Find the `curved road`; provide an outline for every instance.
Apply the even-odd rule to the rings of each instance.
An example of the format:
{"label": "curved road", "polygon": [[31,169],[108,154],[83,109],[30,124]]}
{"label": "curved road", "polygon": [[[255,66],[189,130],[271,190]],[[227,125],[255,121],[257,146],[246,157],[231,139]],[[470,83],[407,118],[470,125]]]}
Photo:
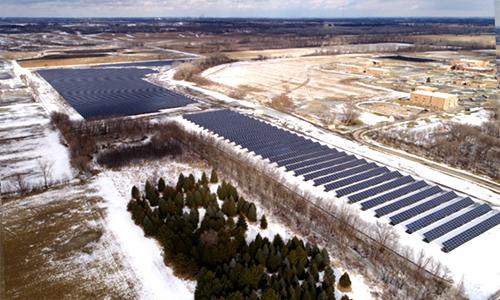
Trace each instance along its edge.
{"label": "curved road", "polygon": [[[474,175],[459,171],[447,166],[432,162],[423,158],[393,150],[387,147],[383,147],[368,142],[363,139],[362,136],[364,133],[370,131],[366,129],[360,129],[353,132],[352,136],[354,140],[370,148],[370,149],[400,157],[422,164],[437,170],[448,175],[464,179],[469,181],[474,182],[500,195],[500,184],[497,183],[490,180],[484,179]],[[490,203],[493,205],[498,206],[498,203]],[[453,187],[449,187],[447,188],[454,189]]]}

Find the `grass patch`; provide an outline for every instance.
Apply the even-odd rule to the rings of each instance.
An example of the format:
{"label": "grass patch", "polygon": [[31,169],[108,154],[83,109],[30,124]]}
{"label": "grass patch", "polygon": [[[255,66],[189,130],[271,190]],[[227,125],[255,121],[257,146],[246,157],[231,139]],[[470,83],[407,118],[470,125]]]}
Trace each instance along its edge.
{"label": "grass patch", "polygon": [[407,124],[406,122],[406,127],[408,128],[412,128],[418,125],[418,122],[408,122]]}

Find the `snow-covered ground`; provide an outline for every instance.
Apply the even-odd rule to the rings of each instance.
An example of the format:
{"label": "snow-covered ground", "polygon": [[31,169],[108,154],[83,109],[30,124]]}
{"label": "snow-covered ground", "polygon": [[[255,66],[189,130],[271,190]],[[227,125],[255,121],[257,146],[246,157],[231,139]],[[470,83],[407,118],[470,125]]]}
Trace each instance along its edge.
{"label": "snow-covered ground", "polygon": [[[44,106],[40,102],[35,102],[27,96],[17,102],[1,103],[0,110],[0,162],[1,166],[0,177],[3,193],[16,190],[17,175],[21,175],[23,180],[32,185],[43,185],[42,165],[49,167],[47,174],[51,183],[70,180],[73,174],[69,162],[69,156],[67,148],[62,145],[60,134],[51,126],[49,116]],[[8,91],[7,87],[25,85],[19,77],[26,72],[15,63],[12,70],[15,76],[11,79],[2,81],[3,92]],[[24,98],[29,99],[24,102]]]}
{"label": "snow-covered ground", "polygon": [[[210,176],[211,169],[205,162],[199,161],[192,163],[186,163],[165,159],[165,160],[127,166],[116,171],[110,170],[103,170],[103,174],[99,175],[100,193],[107,202],[109,226],[113,231],[119,243],[123,244],[123,250],[129,261],[137,270],[137,274],[148,293],[142,292],[142,299],[159,299],[166,293],[179,292],[180,296],[172,299],[193,299],[196,282],[192,281],[180,280],[173,275],[171,268],[164,265],[161,252],[161,246],[152,240],[145,237],[141,228],[135,225],[126,209],[126,205],[130,198],[131,188],[135,185],[142,191],[147,179],[156,182],[161,176],[165,181],[167,185],[175,185],[181,172],[186,176],[192,173],[196,179],[200,179],[203,171]],[[264,230],[260,229],[258,222],[249,225],[246,235],[247,241],[252,241],[258,233],[263,237],[268,237],[271,241],[277,233],[286,241],[296,235],[300,238],[302,237],[284,226],[255,199],[250,195],[243,193],[237,184],[233,183],[240,193],[248,201],[252,201],[256,204],[259,221],[264,213],[268,222],[268,228]],[[347,295],[353,299],[372,299],[371,293],[379,290],[368,286],[360,275],[350,274],[353,290]],[[342,274],[349,270],[334,268],[337,282]],[[170,284],[159,286],[156,282],[175,282],[175,287]],[[220,183],[224,179],[229,180],[223,174],[219,174]],[[336,295],[339,299],[344,294],[336,289]],[[215,192],[219,184],[213,184],[210,189]],[[200,209],[200,221],[203,217],[204,211]],[[149,253],[145,257],[143,253]]]}
{"label": "snow-covered ground", "polygon": [[[497,291],[500,287],[500,262],[496,254],[498,245],[495,241],[500,241],[500,226],[496,227],[449,253],[442,252],[439,244],[435,242],[428,244],[421,241],[421,237],[417,234],[404,234],[405,228],[399,225],[394,227],[401,234],[401,244],[411,246],[416,252],[423,250],[436,261],[440,261],[451,270],[454,281],[458,283],[463,279],[467,294],[473,299],[484,299]],[[281,127],[285,124],[288,128],[305,133],[321,142],[364,158],[401,171],[414,177],[424,179],[430,184],[435,184],[446,187],[450,187],[457,192],[472,196],[474,200],[480,203],[487,201],[495,207],[500,208],[500,195],[474,182],[471,182],[442,173],[427,166],[404,159],[376,151],[370,149],[318,128],[294,116],[279,113],[267,108],[263,108],[265,115],[263,119]],[[324,192],[322,187],[313,187],[311,182],[303,182],[301,177],[296,177],[282,170],[291,186],[299,185],[303,190],[307,190],[314,194],[325,198],[325,201],[333,201],[340,203],[347,200],[342,198],[338,199],[331,193]],[[370,211],[364,212],[360,211],[360,215],[364,220],[373,223],[377,220]],[[199,131],[201,129],[186,121],[178,120],[188,128]],[[260,156],[254,156],[255,160],[261,160]],[[464,231],[463,227],[453,233]],[[225,96],[220,96],[219,100],[225,100]],[[241,114],[246,112],[242,109]],[[465,119],[470,116],[464,115]],[[245,150],[235,150],[239,152]]]}

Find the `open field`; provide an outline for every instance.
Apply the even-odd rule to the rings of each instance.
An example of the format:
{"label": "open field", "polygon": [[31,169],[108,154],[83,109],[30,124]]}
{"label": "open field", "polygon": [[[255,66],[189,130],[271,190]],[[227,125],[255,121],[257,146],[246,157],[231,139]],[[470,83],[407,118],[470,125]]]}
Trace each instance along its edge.
{"label": "open field", "polygon": [[337,56],[333,57],[307,57],[232,64],[223,68],[207,70],[204,74],[207,78],[220,83],[250,91],[255,90],[263,90],[262,94],[270,98],[280,95],[286,95],[294,100],[297,106],[307,106],[313,99],[331,107],[341,101],[366,100],[375,97],[389,97],[393,92],[387,90],[383,91],[366,86],[352,84],[352,81],[361,81],[369,76],[322,69],[324,66],[334,63],[354,63],[358,61],[364,61],[362,57]]}
{"label": "open field", "polygon": [[9,80],[0,80],[2,84],[0,102],[0,179],[2,185],[2,193],[12,192],[30,188],[44,186],[46,181],[48,185],[69,180],[72,172],[69,165],[69,155],[67,149],[61,144],[60,135],[51,125],[49,115],[41,103],[35,103],[23,81],[9,69],[8,70],[15,76]]}
{"label": "open field", "polygon": [[50,190],[41,194],[13,200],[3,204],[4,238],[5,281],[7,299],[75,299],[104,298],[136,299],[137,295],[135,290],[136,280],[127,264],[114,243],[114,236],[103,224],[105,213],[102,198],[97,195],[95,188],[88,184],[73,184],[64,187]]}

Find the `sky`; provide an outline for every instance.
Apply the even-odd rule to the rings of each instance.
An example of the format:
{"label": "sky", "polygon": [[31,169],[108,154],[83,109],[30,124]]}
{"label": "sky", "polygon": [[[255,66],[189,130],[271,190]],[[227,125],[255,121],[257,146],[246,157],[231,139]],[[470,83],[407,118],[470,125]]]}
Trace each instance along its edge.
{"label": "sky", "polygon": [[0,0],[0,17],[198,17],[202,15],[206,17],[264,17],[295,18],[299,17],[310,18],[326,18],[385,17],[494,17],[494,7],[500,0],[336,0]]}

